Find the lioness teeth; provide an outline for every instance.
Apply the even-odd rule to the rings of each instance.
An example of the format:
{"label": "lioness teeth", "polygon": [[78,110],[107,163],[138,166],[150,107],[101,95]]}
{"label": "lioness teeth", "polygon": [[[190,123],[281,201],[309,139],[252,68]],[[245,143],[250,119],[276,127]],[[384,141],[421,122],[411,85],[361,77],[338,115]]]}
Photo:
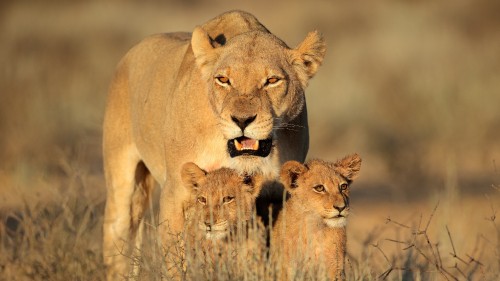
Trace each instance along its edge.
{"label": "lioness teeth", "polygon": [[238,151],[241,151],[242,149],[242,144],[235,139],[234,142],[235,146]]}
{"label": "lioness teeth", "polygon": [[239,141],[236,138],[234,141],[235,147],[238,151],[247,150],[258,150],[259,148],[259,141],[254,139],[246,138]]}

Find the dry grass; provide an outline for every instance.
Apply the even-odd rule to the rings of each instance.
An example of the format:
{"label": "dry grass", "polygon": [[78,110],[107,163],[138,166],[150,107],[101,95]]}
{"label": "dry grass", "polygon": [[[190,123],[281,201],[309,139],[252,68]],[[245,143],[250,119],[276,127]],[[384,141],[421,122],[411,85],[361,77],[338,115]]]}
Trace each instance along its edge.
{"label": "dry grass", "polygon": [[[307,91],[311,134],[310,156],[333,160],[350,152],[358,152],[364,159],[363,173],[353,190],[354,211],[349,228],[349,280],[495,280],[500,274],[500,236],[498,219],[500,175],[495,160],[500,158],[500,113],[499,5],[497,1],[481,0],[389,2],[351,1],[274,2],[272,7],[265,1],[250,1],[244,4],[225,0],[216,2],[195,0],[191,1],[104,2],[100,1],[5,1],[0,2],[0,238],[0,280],[101,280],[103,276],[101,249],[102,214],[105,194],[100,151],[102,118],[107,87],[117,62],[131,46],[149,34],[168,31],[191,30],[197,24],[225,10],[239,8],[252,12],[272,31],[291,45],[295,45],[311,30],[318,29],[324,34],[329,47],[324,64]],[[148,217],[148,239],[142,257],[132,257],[144,268],[138,279],[155,280],[165,274],[154,231],[158,222]],[[230,274],[242,280],[271,280],[274,275],[256,258],[243,265],[260,270],[249,270],[222,263],[216,277],[223,281]],[[190,276],[205,276],[203,272],[189,272]]]}
{"label": "dry grass", "polygon": [[[363,202],[354,202],[351,222],[348,228],[348,239],[347,280],[497,280],[500,273],[500,225],[496,215],[500,200],[500,191],[492,189],[488,197],[480,200],[463,199],[452,205],[446,202],[436,204],[418,203],[405,207],[400,205],[390,206],[385,219],[375,219],[382,211],[360,218],[357,209]],[[22,209],[2,211],[0,225],[0,280],[102,280],[104,276],[101,253],[101,231],[103,208],[103,201],[95,201],[78,191],[84,186],[73,184],[67,194],[61,196],[61,205],[39,203],[31,207],[27,201]],[[203,244],[177,244],[167,249],[168,255],[164,256],[157,234],[158,220],[149,214],[146,218],[146,233],[143,249],[129,256],[130,262],[140,268],[139,273],[127,275],[132,280],[170,280],[172,270],[164,266],[175,260],[174,272],[181,272],[182,280],[276,280],[280,275],[278,262],[268,256],[261,230],[253,225],[247,234],[239,231],[224,247],[209,248],[213,253],[207,254]],[[295,280],[326,280],[323,268],[304,265],[295,270]],[[459,212],[469,212],[472,207],[474,215],[465,219]],[[456,212],[448,221],[446,210]],[[253,247],[247,248],[247,235],[252,242]],[[367,207],[379,208],[374,203]]]}
{"label": "dry grass", "polygon": [[102,280],[104,276],[101,253],[102,223],[104,200],[97,201],[81,191],[86,187],[86,179],[75,176],[68,184],[63,194],[57,194],[55,190],[46,190],[58,199],[50,203],[46,201],[30,202],[26,199],[22,205],[15,208],[0,208],[0,272],[0,280]]}

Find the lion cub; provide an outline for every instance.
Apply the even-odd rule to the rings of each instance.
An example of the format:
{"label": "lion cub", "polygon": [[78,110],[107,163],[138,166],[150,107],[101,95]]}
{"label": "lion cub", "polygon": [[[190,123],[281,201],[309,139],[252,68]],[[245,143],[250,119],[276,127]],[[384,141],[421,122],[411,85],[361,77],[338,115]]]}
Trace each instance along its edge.
{"label": "lion cub", "polygon": [[235,170],[227,168],[222,168],[209,172],[205,171],[192,162],[183,164],[181,171],[181,177],[184,185],[189,191],[191,196],[185,208],[185,213],[187,217],[187,231],[199,238],[210,240],[223,240],[234,234],[238,227],[247,224],[252,219],[255,208],[255,201],[261,189],[263,181],[263,177],[259,174],[250,176],[238,174]]}
{"label": "lion cub", "polygon": [[359,173],[362,159],[356,154],[346,157],[334,163],[327,162],[320,160],[311,160],[304,165],[295,161],[288,161],[282,167],[280,175],[281,180],[290,196],[279,215],[273,228],[272,239],[272,252],[282,261],[283,275],[284,279],[294,276],[285,270],[292,267],[299,268],[301,264],[323,266],[332,280],[345,280],[344,265],[344,260],[346,252],[346,225],[349,212],[349,186]]}

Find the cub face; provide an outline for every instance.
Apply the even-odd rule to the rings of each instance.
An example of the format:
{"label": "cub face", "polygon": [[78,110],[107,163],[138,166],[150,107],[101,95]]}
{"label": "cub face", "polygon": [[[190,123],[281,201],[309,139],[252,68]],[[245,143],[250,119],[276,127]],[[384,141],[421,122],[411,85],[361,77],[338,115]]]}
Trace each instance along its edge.
{"label": "cub face", "polygon": [[349,187],[352,182],[358,175],[361,164],[361,158],[356,154],[346,157],[334,163],[326,162],[319,160],[313,160],[308,162],[304,165],[295,161],[288,161],[282,167],[280,176],[283,184],[293,199],[293,203],[298,205],[305,215],[311,214],[319,218],[329,227],[333,228],[344,227],[347,222],[347,217],[349,214]]}
{"label": "cub face", "polygon": [[325,51],[325,44],[317,32],[311,32],[301,44],[295,49],[288,48],[286,44],[272,34],[261,31],[254,31],[241,34],[229,39],[224,45],[215,47],[205,31],[199,27],[194,30],[191,43],[193,52],[204,79],[207,83],[210,103],[219,120],[220,127],[227,142],[228,150],[231,157],[240,156],[254,156],[267,157],[273,148],[274,128],[298,115],[304,106],[304,90],[308,81],[316,72],[323,59]]}
{"label": "cub face", "polygon": [[247,221],[251,219],[255,206],[255,200],[259,193],[262,185],[262,176],[258,175],[251,176],[238,174],[236,171],[228,168],[222,168],[209,172],[204,171],[195,164],[190,162],[183,165],[181,171],[181,175],[184,185],[190,192],[191,196],[187,208],[194,214],[193,221],[199,231],[203,232],[205,238],[210,239],[222,239],[228,236],[232,231],[236,229],[239,223]]}

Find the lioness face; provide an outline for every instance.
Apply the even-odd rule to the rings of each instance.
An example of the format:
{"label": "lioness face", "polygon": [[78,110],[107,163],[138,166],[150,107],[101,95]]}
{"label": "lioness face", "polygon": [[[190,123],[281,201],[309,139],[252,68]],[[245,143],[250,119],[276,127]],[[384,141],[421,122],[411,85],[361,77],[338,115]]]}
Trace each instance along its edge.
{"label": "lioness face", "polygon": [[361,160],[358,155],[351,155],[335,163],[330,163],[319,160],[313,160],[304,165],[294,161],[287,162],[283,165],[281,173],[281,179],[293,198],[295,203],[301,207],[305,214],[313,214],[321,219],[328,227],[335,228],[342,227],[346,225],[349,212],[349,187],[352,181],[358,174],[361,164]]}
{"label": "lioness face", "polygon": [[190,190],[191,196],[188,208],[193,208],[195,216],[194,221],[198,229],[203,232],[206,239],[221,239],[227,237],[231,231],[237,228],[238,224],[250,220],[254,210],[255,200],[260,191],[262,180],[260,175],[249,176],[241,175],[232,169],[222,168],[208,173],[203,170],[193,163],[186,163],[182,168],[181,174],[185,187]]}
{"label": "lioness face", "polygon": [[251,156],[266,157],[271,153],[276,135],[274,130],[283,126],[298,115],[304,107],[304,90],[308,80],[312,77],[323,58],[325,49],[324,43],[317,33],[311,33],[297,49],[290,49],[280,40],[271,34],[262,32],[249,32],[236,36],[228,41],[225,45],[215,48],[211,45],[211,40],[203,30],[198,28],[193,32],[192,43],[193,51],[203,76],[207,82],[207,87],[212,108],[219,120],[219,124],[223,134],[227,141],[228,151],[231,157],[242,156]]}

